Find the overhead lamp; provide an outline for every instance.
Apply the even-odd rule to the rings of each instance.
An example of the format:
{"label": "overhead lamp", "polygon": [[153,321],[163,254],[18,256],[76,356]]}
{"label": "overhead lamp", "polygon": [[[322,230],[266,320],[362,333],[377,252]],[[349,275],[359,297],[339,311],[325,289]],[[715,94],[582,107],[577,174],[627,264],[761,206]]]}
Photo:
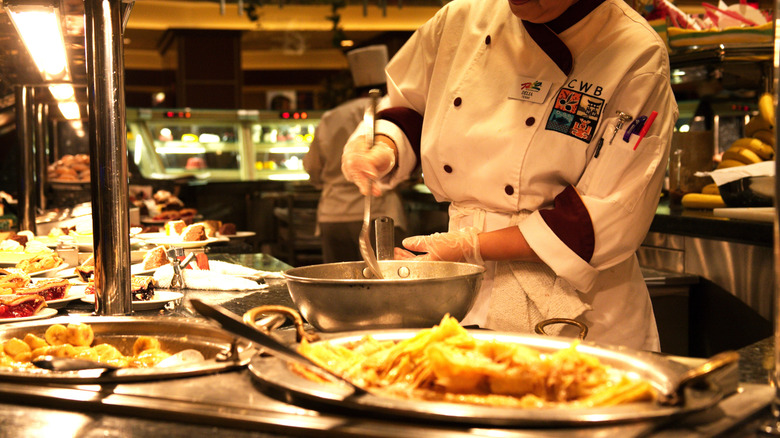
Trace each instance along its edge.
{"label": "overhead lamp", "polygon": [[65,47],[61,26],[59,9],[52,4],[17,1],[10,2],[6,1],[4,5],[11,20],[33,59],[44,80],[70,80]]}
{"label": "overhead lamp", "polygon": [[75,120],[81,118],[79,104],[75,101],[69,101],[59,102],[58,106],[64,118],[68,120]]}
{"label": "overhead lamp", "polygon": [[[45,82],[66,82],[71,80],[67,59],[67,55],[62,30],[59,9],[54,4],[32,0],[5,0],[4,7]],[[75,99],[75,93],[72,85],[60,83],[48,86],[51,94],[57,101],[61,112],[66,119],[73,120],[81,118],[79,107]]]}

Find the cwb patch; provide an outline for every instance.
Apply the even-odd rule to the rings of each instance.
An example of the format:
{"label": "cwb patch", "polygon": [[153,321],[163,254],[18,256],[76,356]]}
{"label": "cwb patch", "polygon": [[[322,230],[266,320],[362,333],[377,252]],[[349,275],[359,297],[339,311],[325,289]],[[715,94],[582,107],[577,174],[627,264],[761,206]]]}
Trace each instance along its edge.
{"label": "cwb patch", "polygon": [[574,90],[562,88],[557,96],[552,110],[546,125],[546,129],[562,133],[576,138],[584,142],[589,143],[597,126],[604,104],[604,100]]}

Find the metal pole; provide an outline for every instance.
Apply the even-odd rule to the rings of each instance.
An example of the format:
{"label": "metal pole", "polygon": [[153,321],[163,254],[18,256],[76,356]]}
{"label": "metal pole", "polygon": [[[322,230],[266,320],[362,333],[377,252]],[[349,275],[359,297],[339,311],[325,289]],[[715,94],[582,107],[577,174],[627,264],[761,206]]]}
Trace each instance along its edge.
{"label": "metal pole", "polygon": [[96,315],[127,315],[132,313],[132,303],[130,289],[129,205],[127,159],[121,0],[85,0],[86,43],[89,107],[91,167],[92,212],[95,262]]}
{"label": "metal pole", "polygon": [[36,208],[34,160],[33,152],[34,138],[33,116],[34,108],[34,88],[29,86],[18,86],[16,90],[16,121],[21,163],[19,185],[19,230],[29,230],[36,234]]}
{"label": "metal pole", "polygon": [[47,111],[47,106],[42,103],[36,104],[36,116],[35,155],[35,168],[37,195],[37,206],[42,209],[46,209],[45,189],[46,163],[46,126],[48,117]]}
{"label": "metal pole", "polygon": [[[775,217],[773,226],[774,236],[774,282],[773,286],[774,308],[773,320],[774,324],[774,369],[771,375],[771,380],[775,390],[775,396],[772,402],[771,409],[774,418],[759,426],[761,431],[769,435],[780,436],[780,224],[780,203],[775,202]],[[774,95],[775,107],[775,130],[776,144],[780,134],[780,130],[777,126],[780,116],[777,112],[776,105],[780,96],[780,86],[778,82],[780,78],[780,28],[778,28],[778,16],[780,5],[780,0],[774,0],[774,35],[773,78],[770,90]],[[775,160],[776,171],[775,194],[780,193],[780,176],[778,172],[780,168],[780,161]]]}

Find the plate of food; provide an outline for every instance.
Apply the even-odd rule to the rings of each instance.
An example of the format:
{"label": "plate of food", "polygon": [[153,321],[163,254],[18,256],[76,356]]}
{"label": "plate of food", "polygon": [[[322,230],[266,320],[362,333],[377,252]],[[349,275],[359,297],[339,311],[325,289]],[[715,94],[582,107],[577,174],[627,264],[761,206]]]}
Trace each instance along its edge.
{"label": "plate of food", "polygon": [[33,272],[29,272],[30,277],[53,277],[62,270],[66,270],[70,265],[63,263],[58,266],[51,268]]}
{"label": "plate of food", "polygon": [[[183,294],[178,292],[168,291],[155,291],[151,299],[142,301],[133,299],[133,310],[151,310],[164,307],[169,302],[182,298]],[[94,294],[86,294],[81,300],[86,303],[95,304],[95,298]]]}
{"label": "plate of food", "polygon": [[0,267],[13,267],[17,264],[23,260],[32,258],[40,254],[50,254],[51,252],[34,253],[22,252],[6,252],[0,251]]}
{"label": "plate of food", "polygon": [[162,238],[156,239],[151,239],[146,241],[158,245],[175,246],[185,248],[196,248],[205,246],[216,242],[220,240],[220,239],[213,237],[202,240],[188,241],[184,240],[179,236],[167,236]]}
{"label": "plate of food", "polygon": [[256,233],[252,231],[236,231],[235,234],[219,234],[223,237],[226,237],[231,240],[242,239],[248,238],[256,235]]}
{"label": "plate of food", "polygon": [[17,317],[4,317],[0,316],[0,324],[11,323],[36,320],[50,318],[58,314],[58,310],[54,308],[50,308],[46,307],[36,313],[29,316]]}
{"label": "plate of food", "polygon": [[55,309],[59,309],[64,307],[68,305],[69,303],[82,298],[85,297],[85,285],[72,285],[70,289],[65,296],[59,299],[47,300],[47,308]]}
{"label": "plate of food", "polygon": [[12,294],[4,294],[0,295],[0,323],[24,321],[47,318],[52,316],[57,313],[56,309],[46,309],[47,304],[44,297],[35,292],[25,293],[15,293],[25,288],[16,288]]}
{"label": "plate of food", "polygon": [[[460,422],[478,425],[518,426],[589,425],[647,420],[668,421],[670,417],[704,410],[713,406],[730,391],[735,391],[738,374],[735,352],[726,352],[693,369],[658,355],[616,347],[602,346],[568,338],[464,329],[452,318],[445,316],[441,323],[431,329],[397,329],[332,334],[322,341],[300,343],[298,352],[361,389],[330,381],[316,372],[276,357],[254,356],[248,369],[264,388],[270,388],[294,403],[320,402],[359,412],[390,413],[426,421]],[[719,379],[717,383],[692,385],[691,374],[698,379]]]}

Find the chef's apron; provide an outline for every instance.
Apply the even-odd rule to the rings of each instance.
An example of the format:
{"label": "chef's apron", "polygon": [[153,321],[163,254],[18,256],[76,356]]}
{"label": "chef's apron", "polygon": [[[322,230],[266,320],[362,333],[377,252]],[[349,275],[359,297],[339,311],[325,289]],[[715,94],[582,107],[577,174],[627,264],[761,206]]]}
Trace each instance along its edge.
{"label": "chef's apron", "polygon": [[[514,261],[485,261],[486,272],[474,306],[462,321],[463,325],[474,325],[495,330],[532,333],[536,324],[546,319],[555,318],[575,319],[588,327],[587,341],[627,346],[631,348],[658,351],[660,347],[652,306],[636,256],[632,256],[623,262],[600,273],[592,290],[586,293],[579,292],[566,280],[557,276],[545,263]],[[449,231],[455,231],[471,225],[481,231],[491,231],[517,225],[532,212],[524,211],[512,214],[462,206],[452,202],[449,209]],[[551,335],[574,337],[580,332],[576,326],[554,324],[544,330]]]}

